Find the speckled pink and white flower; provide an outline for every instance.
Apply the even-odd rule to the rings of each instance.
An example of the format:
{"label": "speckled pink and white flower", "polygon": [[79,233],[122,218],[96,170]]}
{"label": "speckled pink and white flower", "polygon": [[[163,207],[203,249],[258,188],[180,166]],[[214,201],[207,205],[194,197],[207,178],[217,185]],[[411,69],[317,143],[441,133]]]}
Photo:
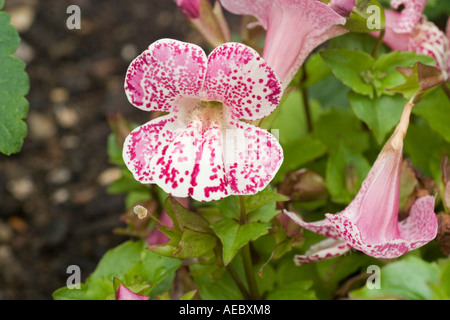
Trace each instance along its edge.
{"label": "speckled pink and white flower", "polygon": [[423,11],[428,1],[429,0],[391,0],[391,7],[397,10],[402,6],[404,7],[399,17],[393,26],[393,30],[397,33],[408,33],[412,32],[415,27],[421,19]]}
{"label": "speckled pink and white flower", "polygon": [[127,166],[137,180],[143,183],[155,183],[168,193],[177,197],[190,196],[199,201],[213,201],[230,195],[253,194],[265,188],[278,170],[283,160],[283,152],[276,138],[266,131],[240,120],[257,120],[269,115],[279,104],[282,93],[280,82],[270,66],[252,49],[240,43],[227,43],[218,47],[208,56],[196,45],[169,39],[162,39],[154,43],[131,63],[126,76],[125,89],[130,102],[135,106],[145,111],[164,111],[170,114],[159,117],[133,130],[124,142],[123,157]]}
{"label": "speckled pink and white flower", "polygon": [[295,222],[304,228],[330,238],[318,244],[303,255],[295,257],[297,263],[306,263],[340,255],[348,251],[351,247],[377,258],[395,258],[424,245],[436,237],[438,225],[434,207],[435,200],[433,196],[424,196],[417,199],[410,210],[409,216],[404,221],[398,221],[400,182],[401,166],[402,162],[403,140],[409,124],[409,119],[413,103],[408,103],[403,113],[402,117],[393,134],[387,142],[364,181],[358,193],[351,203],[342,212],[335,214],[326,214],[324,220],[309,223],[304,221],[293,212],[284,212]]}

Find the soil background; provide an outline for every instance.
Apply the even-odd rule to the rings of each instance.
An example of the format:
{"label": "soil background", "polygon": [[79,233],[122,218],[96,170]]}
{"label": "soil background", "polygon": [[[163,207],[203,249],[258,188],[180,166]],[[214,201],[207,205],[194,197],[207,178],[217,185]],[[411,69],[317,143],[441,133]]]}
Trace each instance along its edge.
{"label": "soil background", "polygon": [[[202,38],[188,23],[172,0],[5,0],[5,10],[12,15],[12,24],[18,28],[22,41],[16,55],[27,63],[26,70],[30,79],[29,104],[28,135],[20,152],[11,156],[0,155],[0,300],[49,300],[55,290],[66,285],[68,265],[80,266],[83,281],[88,277],[106,251],[125,241],[126,237],[114,233],[115,228],[125,226],[119,219],[124,210],[124,196],[108,194],[106,188],[117,176],[117,169],[108,162],[106,146],[110,130],[106,116],[119,112],[132,121],[143,123],[151,117],[128,103],[123,88],[124,78],[129,63],[151,43],[161,38],[172,38],[205,46]],[[66,22],[71,15],[66,9],[73,4],[81,8],[81,29],[67,29]]]}

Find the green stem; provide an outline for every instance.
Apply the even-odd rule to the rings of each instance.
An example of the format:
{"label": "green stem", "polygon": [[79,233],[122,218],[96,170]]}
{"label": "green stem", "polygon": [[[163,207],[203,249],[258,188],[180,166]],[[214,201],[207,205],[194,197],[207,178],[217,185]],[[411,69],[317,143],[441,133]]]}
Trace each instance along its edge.
{"label": "green stem", "polygon": [[382,29],[377,39],[377,41],[374,48],[373,49],[371,56],[374,58],[376,58],[378,51],[383,41],[385,33],[385,29]]}
{"label": "green stem", "polygon": [[302,78],[300,83],[300,87],[302,95],[302,100],[304,108],[307,125],[308,133],[312,133],[313,129],[312,118],[311,114],[307,88],[304,86],[304,82],[305,82],[307,78],[307,74],[305,68],[302,69],[303,73]]}
{"label": "green stem", "polygon": [[227,264],[226,269],[238,287],[242,294],[245,300],[250,300],[251,298],[244,284],[231,266],[232,265],[228,265]]}
{"label": "green stem", "polygon": [[[256,279],[251,256],[250,245],[248,242],[241,250],[241,252],[243,259],[244,268],[246,276],[249,289],[250,296],[250,300],[256,300],[260,299],[256,281]],[[246,223],[247,219],[245,204],[245,199],[243,196],[239,196],[240,200],[240,224],[242,225]]]}

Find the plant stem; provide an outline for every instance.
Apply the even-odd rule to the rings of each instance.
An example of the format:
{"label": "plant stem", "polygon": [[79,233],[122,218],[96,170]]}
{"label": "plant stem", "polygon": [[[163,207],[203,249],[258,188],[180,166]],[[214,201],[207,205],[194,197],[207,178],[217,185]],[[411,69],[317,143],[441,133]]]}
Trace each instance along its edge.
{"label": "plant stem", "polygon": [[244,284],[238,276],[234,270],[231,266],[232,265],[228,265],[227,264],[226,269],[230,275],[231,276],[241,292],[245,300],[249,300],[251,299],[249,294]]}
{"label": "plant stem", "polygon": [[376,58],[376,56],[381,45],[385,34],[385,29],[384,29],[382,30],[381,30],[374,48],[373,49],[371,56],[374,58]]}
{"label": "plant stem", "polygon": [[305,80],[306,82],[307,76],[306,70],[307,69],[303,68],[303,73],[302,78],[300,84],[300,88],[302,95],[302,100],[306,118],[308,133],[312,133],[313,129],[312,119],[311,114],[310,108],[307,88],[304,85]]}
{"label": "plant stem", "polygon": [[[253,265],[251,256],[250,245],[248,242],[241,250],[241,252],[243,259],[244,268],[246,276],[249,289],[250,296],[250,300],[257,300],[260,298],[259,295]],[[240,223],[241,225],[246,223],[247,219],[245,204],[245,199],[243,196],[239,196],[240,200]]]}

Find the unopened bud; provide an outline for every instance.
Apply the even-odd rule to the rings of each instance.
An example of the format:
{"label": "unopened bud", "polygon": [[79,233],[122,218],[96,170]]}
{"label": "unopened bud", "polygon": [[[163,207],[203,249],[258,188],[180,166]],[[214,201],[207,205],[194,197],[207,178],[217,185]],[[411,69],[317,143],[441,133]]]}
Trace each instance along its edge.
{"label": "unopened bud", "polygon": [[140,205],[135,205],[133,209],[134,213],[137,215],[139,219],[143,219],[147,217],[148,211],[146,208]]}

